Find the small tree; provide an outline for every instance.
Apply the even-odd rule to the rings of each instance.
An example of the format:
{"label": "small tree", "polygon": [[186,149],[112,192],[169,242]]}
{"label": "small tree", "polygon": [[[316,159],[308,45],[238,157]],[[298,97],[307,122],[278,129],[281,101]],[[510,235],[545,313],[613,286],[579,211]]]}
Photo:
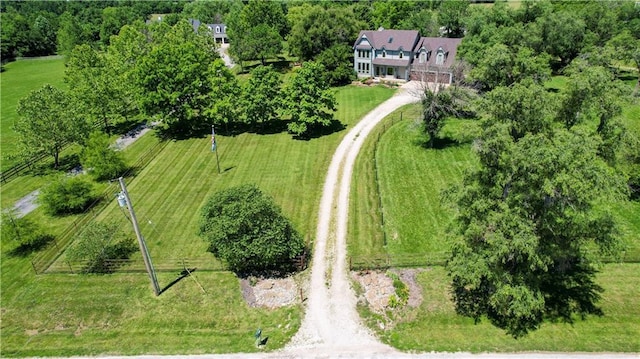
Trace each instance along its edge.
{"label": "small tree", "polygon": [[40,202],[48,213],[52,215],[61,215],[77,213],[84,211],[95,198],[93,191],[93,184],[82,176],[71,177],[63,176],[44,188],[43,188],[39,197]]}
{"label": "small tree", "polygon": [[81,261],[85,262],[83,271],[86,273],[110,273],[114,272],[122,261],[128,259],[131,254],[136,251],[137,247],[133,237],[126,235],[115,223],[108,224],[97,222],[92,222],[78,235],[73,246],[67,252],[66,259],[71,262],[76,262]]}
{"label": "small tree", "polygon": [[83,149],[81,159],[83,168],[87,169],[97,180],[114,179],[125,170],[126,166],[122,154],[110,147],[109,135],[99,132],[93,132],[90,136],[85,147]]}
{"label": "small tree", "polygon": [[290,271],[293,267],[292,259],[304,251],[304,243],[302,238],[271,198],[263,193],[254,185],[242,185],[219,192],[211,196],[201,211],[200,228],[199,234],[210,243],[209,249],[214,255],[226,261],[232,271],[244,273],[254,271],[269,270]]}
{"label": "small tree", "polygon": [[443,127],[447,117],[456,116],[460,115],[462,111],[462,107],[469,95],[464,88],[457,86],[453,86],[446,88],[443,86],[437,86],[434,90],[429,84],[425,84],[422,93],[422,119],[425,126],[425,130],[429,137],[429,147],[434,148],[436,137]]}
{"label": "small tree", "polygon": [[20,117],[13,126],[19,137],[19,146],[22,154],[30,156],[44,152],[54,157],[55,167],[59,166],[59,154],[65,144],[72,142],[80,142],[85,138],[88,131],[87,123],[76,115],[72,101],[68,94],[46,83],[42,88],[33,91],[19,102],[16,110]]}

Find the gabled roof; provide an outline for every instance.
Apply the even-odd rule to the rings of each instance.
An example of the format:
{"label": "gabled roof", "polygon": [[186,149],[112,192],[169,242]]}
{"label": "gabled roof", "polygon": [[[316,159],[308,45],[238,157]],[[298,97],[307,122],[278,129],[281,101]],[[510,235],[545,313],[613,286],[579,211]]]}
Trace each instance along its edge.
{"label": "gabled roof", "polygon": [[375,49],[381,49],[383,48],[390,51],[397,51],[401,48],[405,51],[411,51],[414,47],[417,41],[420,39],[418,30],[380,30],[376,31],[372,30],[364,30],[359,33],[357,40],[354,44],[355,49],[364,35]]}
{"label": "gabled roof", "polygon": [[[458,38],[425,37],[422,37],[418,42],[414,50],[417,54],[420,50],[422,48],[431,53],[427,62],[426,65],[431,67],[434,66],[450,67],[454,63],[457,52],[457,48],[462,40]],[[444,64],[440,65],[436,65],[436,56],[439,49],[444,50],[445,58]],[[412,64],[420,66],[426,64],[420,64],[418,59],[414,59]]]}

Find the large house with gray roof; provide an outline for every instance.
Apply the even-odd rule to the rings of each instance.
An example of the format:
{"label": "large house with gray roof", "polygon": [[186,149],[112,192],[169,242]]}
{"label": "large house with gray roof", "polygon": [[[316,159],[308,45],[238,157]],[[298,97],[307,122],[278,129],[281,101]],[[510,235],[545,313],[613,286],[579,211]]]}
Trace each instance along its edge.
{"label": "large house with gray roof", "polygon": [[427,82],[433,82],[450,84],[453,80],[453,74],[451,70],[461,39],[432,37],[421,37],[418,31],[412,30],[377,30],[361,31],[353,46],[354,52],[354,69],[357,73],[359,78],[371,77],[406,80],[419,80]]}

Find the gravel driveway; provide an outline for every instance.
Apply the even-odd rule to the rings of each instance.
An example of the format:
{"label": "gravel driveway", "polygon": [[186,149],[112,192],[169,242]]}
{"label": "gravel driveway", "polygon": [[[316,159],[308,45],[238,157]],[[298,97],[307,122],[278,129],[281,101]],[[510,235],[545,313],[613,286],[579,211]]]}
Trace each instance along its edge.
{"label": "gravel driveway", "polygon": [[[227,358],[247,359],[252,358],[438,358],[474,359],[495,358],[509,359],[514,358],[539,358],[543,359],[560,358],[590,359],[597,358],[638,358],[637,354],[599,353],[524,353],[502,354],[487,353],[481,354],[459,353],[403,353],[379,342],[362,324],[356,309],[356,297],[350,285],[346,263],[346,236],[350,186],[353,168],[356,157],[364,141],[374,126],[390,113],[402,106],[419,100],[416,96],[416,84],[409,82],[398,93],[366,115],[344,138],[335,152],[327,173],[322,195],[312,263],[310,285],[305,316],[299,331],[284,349],[267,353],[249,353],[210,355],[173,355],[161,356],[147,355],[134,357],[139,359],[156,358],[182,358],[186,359]],[[128,359],[133,357],[117,356],[101,356],[100,359]]]}

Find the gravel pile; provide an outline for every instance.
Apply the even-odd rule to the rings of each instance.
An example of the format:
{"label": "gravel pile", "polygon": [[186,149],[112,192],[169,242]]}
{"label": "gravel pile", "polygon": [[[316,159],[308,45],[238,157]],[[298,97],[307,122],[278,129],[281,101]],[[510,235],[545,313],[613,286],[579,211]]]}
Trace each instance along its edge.
{"label": "gravel pile", "polygon": [[286,278],[279,278],[275,279],[271,278],[263,279],[241,279],[240,284],[243,297],[250,307],[256,307],[277,308],[293,304],[299,299],[299,292],[298,287],[291,276]]}

